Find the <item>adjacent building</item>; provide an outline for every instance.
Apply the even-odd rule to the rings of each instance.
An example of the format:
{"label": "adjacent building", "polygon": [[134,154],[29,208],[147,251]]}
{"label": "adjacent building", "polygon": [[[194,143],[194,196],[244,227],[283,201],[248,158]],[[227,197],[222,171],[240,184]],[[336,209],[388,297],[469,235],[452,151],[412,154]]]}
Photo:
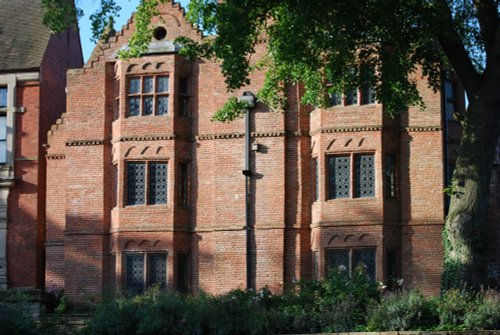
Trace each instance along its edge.
{"label": "adjacent building", "polygon": [[11,288],[42,288],[44,284],[45,240],[46,168],[45,149],[43,145],[47,140],[47,132],[66,107],[66,69],[82,66],[82,55],[78,32],[69,29],[63,33],[53,34],[42,23],[43,12],[41,6],[41,1],[25,0],[0,0],[0,44],[1,48],[0,67],[0,290]]}
{"label": "adjacent building", "polygon": [[[205,60],[189,61],[180,55],[173,39],[182,35],[198,40],[203,37],[185,19],[181,6],[170,2],[159,5],[160,15],[153,20],[154,36],[149,51],[142,58],[119,60],[116,53],[126,47],[134,29],[134,16],[120,32],[111,34],[100,42],[85,67],[67,73],[67,110],[49,131],[47,151],[46,260],[46,287],[63,287],[72,299],[84,302],[112,289],[138,294],[156,282],[169,291],[222,293],[237,287],[268,287],[277,292],[293,280],[324,277],[329,267],[342,265],[349,271],[362,262],[370,277],[377,280],[404,279],[405,284],[428,293],[438,293],[442,266],[441,234],[447,205],[444,192],[460,134],[458,124],[452,116],[464,107],[455,81],[443,76],[443,92],[435,92],[428,88],[425,78],[417,78],[426,109],[413,108],[394,119],[387,117],[368,86],[332,98],[330,108],[314,108],[301,105],[302,85],[287,86],[288,105],[284,113],[271,112],[259,102],[250,112],[249,125],[250,138],[248,167],[245,163],[245,119],[223,124],[211,121],[211,117],[230,97],[217,64]],[[235,94],[254,93],[263,85],[264,73],[254,73],[251,84]],[[264,44],[256,47],[257,56],[264,54]]]}

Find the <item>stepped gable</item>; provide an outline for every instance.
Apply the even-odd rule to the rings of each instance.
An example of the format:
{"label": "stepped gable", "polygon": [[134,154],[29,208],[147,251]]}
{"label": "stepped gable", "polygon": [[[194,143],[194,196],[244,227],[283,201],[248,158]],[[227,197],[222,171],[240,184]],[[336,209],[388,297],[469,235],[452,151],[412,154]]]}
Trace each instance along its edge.
{"label": "stepped gable", "polygon": [[[158,5],[158,10],[160,15],[154,17],[152,23],[155,27],[164,24],[170,27],[178,26],[178,29],[170,29],[167,33],[167,40],[171,42],[178,36],[186,36],[196,40],[203,38],[201,31],[194,27],[186,20],[184,8],[178,3],[172,0]],[[96,45],[89,59],[85,65],[85,68],[92,68],[94,64],[103,60],[108,61],[114,61],[116,58],[116,52],[121,48],[126,46],[135,29],[135,19],[136,13],[134,12],[120,31],[108,31],[104,33],[102,38]]]}

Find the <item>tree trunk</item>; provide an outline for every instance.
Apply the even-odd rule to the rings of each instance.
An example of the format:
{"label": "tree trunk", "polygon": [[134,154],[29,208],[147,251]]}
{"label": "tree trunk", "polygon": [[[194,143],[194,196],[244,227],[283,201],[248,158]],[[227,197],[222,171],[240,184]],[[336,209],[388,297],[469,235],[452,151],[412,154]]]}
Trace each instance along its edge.
{"label": "tree trunk", "polygon": [[444,251],[444,268],[442,280],[442,289],[446,290],[452,288],[468,288],[479,289],[487,284],[487,239],[489,186],[493,165],[495,150],[500,133],[500,100],[495,90],[491,89],[477,95],[471,99],[463,123],[463,130],[459,153],[452,179],[452,184],[450,188],[451,198],[450,206],[443,233]]}

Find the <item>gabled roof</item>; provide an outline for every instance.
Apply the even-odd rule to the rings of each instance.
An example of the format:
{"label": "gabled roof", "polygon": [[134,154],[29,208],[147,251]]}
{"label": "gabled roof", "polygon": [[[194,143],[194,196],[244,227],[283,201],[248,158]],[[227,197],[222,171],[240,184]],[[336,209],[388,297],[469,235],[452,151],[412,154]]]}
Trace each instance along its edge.
{"label": "gabled roof", "polygon": [[25,70],[39,68],[41,65],[43,57],[51,35],[50,30],[42,24],[43,13],[40,0],[0,0],[0,71]]}

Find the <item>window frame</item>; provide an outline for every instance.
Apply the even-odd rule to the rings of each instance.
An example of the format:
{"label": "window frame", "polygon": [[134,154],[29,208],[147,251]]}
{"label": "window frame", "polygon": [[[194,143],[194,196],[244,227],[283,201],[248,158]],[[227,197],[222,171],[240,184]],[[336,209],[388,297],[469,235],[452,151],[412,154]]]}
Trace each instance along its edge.
{"label": "window frame", "polygon": [[185,161],[181,161],[178,165],[179,170],[178,173],[178,178],[177,182],[178,182],[177,188],[178,192],[178,197],[177,201],[178,205],[182,208],[190,208],[191,194],[190,190],[191,186],[191,166],[190,162]]}
{"label": "window frame", "polygon": [[165,256],[165,279],[160,286],[160,290],[165,291],[168,289],[168,251],[124,251],[123,254],[122,260],[124,272],[123,279],[123,286],[126,292],[130,294],[129,288],[128,265],[129,260],[128,259],[129,256],[137,256],[142,255],[143,269],[143,278],[142,285],[143,283],[142,291],[135,294],[143,294],[148,288],[157,283],[157,282],[151,283],[151,265],[152,263],[151,258],[154,256]]}
{"label": "window frame", "polygon": [[[169,172],[169,160],[137,160],[125,160],[125,167],[124,198],[124,207],[135,206],[161,206],[168,205],[169,201],[169,194],[168,190],[169,182],[168,178]],[[129,185],[130,176],[129,173],[129,163],[144,164],[144,203],[129,203],[130,196]],[[151,188],[152,181],[150,172],[151,168],[149,167],[153,164],[166,164],[165,189],[165,203],[152,203],[151,198]]]}
{"label": "window frame", "polygon": [[[142,74],[131,74],[126,76],[126,111],[125,115],[127,118],[132,117],[163,116],[170,114],[170,91],[171,93],[170,84],[170,74],[166,73],[146,73]],[[159,99],[166,96],[166,112],[159,114],[158,111]],[[158,91],[158,84],[159,78],[163,78],[167,78],[167,91]],[[145,114],[145,104],[146,98],[152,98],[153,102],[152,111],[150,114]],[[138,107],[138,114],[131,114],[131,99],[138,99],[139,102]],[[151,92],[145,92],[145,78],[153,78],[153,87]],[[131,93],[131,83],[133,79],[139,79],[139,92]]]}
{"label": "window frame", "polygon": [[[377,197],[376,158],[376,153],[373,151],[363,151],[361,152],[349,152],[327,153],[326,156],[326,176],[325,180],[326,182],[326,201],[332,200],[373,199]],[[349,157],[349,196],[341,197],[333,196],[332,183],[331,167],[330,160],[335,157]],[[356,157],[365,155],[369,155],[373,157],[373,168],[372,172],[373,178],[373,196],[362,196],[356,195],[357,186],[358,178],[356,178]]]}

